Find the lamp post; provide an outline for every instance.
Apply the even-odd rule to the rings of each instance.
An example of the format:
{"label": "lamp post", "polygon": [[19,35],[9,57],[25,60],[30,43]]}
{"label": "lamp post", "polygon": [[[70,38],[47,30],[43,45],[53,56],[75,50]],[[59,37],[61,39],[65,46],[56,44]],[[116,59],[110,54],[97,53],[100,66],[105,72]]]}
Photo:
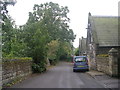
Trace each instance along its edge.
{"label": "lamp post", "polygon": [[0,90],[2,89],[2,23],[4,23],[2,15],[4,13],[6,13],[4,9],[6,9],[6,6],[9,5],[15,5],[16,1],[17,0],[0,0]]}

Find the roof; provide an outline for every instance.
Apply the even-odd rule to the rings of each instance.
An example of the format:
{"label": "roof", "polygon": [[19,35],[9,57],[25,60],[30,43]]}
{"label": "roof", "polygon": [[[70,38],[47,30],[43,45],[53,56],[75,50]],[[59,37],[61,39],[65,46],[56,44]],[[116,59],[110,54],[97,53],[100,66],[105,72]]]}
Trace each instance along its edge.
{"label": "roof", "polygon": [[89,19],[91,24],[91,28],[94,40],[99,46],[118,46],[118,17],[116,17],[118,16],[114,17],[110,16],[112,17],[108,16],[110,17],[104,16],[90,16]]}

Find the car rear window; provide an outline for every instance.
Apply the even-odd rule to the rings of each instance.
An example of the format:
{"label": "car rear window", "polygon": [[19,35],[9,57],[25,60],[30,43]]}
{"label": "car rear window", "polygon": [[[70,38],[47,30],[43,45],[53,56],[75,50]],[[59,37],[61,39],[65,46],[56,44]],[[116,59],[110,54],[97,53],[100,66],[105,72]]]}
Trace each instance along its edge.
{"label": "car rear window", "polygon": [[76,57],[75,60],[75,62],[86,62],[86,57]]}

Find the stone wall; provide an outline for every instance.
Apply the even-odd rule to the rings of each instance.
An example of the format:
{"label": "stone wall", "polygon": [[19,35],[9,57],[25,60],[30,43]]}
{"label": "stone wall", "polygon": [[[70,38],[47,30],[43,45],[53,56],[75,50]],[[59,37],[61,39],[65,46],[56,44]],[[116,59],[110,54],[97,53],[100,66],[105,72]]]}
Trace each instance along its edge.
{"label": "stone wall", "polygon": [[109,74],[109,57],[96,57],[97,65],[97,70],[103,72],[107,74]]}
{"label": "stone wall", "polygon": [[119,52],[115,49],[113,48],[109,51],[108,55],[109,53],[108,57],[97,56],[96,59],[97,66],[97,70],[105,73],[111,76],[118,76],[118,53],[116,52]]}
{"label": "stone wall", "polygon": [[118,50],[113,48],[109,51],[109,74],[112,76],[118,76],[118,59],[119,57]]}
{"label": "stone wall", "polygon": [[97,70],[96,59],[96,44],[89,44],[89,48],[86,50],[88,50],[87,55],[88,53],[87,57],[88,56],[89,65],[89,69],[92,70]]}
{"label": "stone wall", "polygon": [[32,73],[31,67],[32,61],[32,59],[28,58],[22,58],[20,59],[5,59],[3,60],[2,69],[3,70],[2,75],[2,83],[5,84],[10,82],[15,79],[19,77],[23,77]]}

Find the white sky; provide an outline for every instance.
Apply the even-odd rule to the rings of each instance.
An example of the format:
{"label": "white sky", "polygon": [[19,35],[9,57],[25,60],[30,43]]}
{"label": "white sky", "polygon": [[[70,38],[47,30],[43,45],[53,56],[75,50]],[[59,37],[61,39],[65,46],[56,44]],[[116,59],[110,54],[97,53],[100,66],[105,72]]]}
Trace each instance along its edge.
{"label": "white sky", "polygon": [[81,36],[85,37],[87,36],[87,32],[86,31],[88,30],[84,29],[87,27],[88,15],[88,14],[90,11],[92,15],[107,16],[118,16],[118,1],[120,0],[17,0],[17,4],[16,2],[15,6],[8,6],[8,9],[9,13],[16,22],[16,25],[21,25],[25,24],[28,18],[28,12],[32,11],[34,4],[39,4],[52,1],[52,2],[57,3],[61,6],[68,6],[68,8],[70,11],[68,15],[68,16],[70,19],[70,28],[73,29],[74,32],[77,36],[74,43],[73,42],[74,47],[78,47],[79,43],[79,38],[83,37]]}

